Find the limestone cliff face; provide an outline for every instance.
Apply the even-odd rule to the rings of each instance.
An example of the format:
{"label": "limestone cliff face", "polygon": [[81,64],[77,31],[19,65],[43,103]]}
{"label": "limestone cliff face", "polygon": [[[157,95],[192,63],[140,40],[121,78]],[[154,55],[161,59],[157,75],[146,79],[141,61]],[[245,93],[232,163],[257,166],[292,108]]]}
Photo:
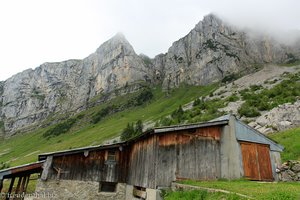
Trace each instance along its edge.
{"label": "limestone cliff face", "polygon": [[228,25],[213,14],[204,17],[188,35],[173,43],[166,54],[155,57],[153,62],[160,73],[164,75],[163,80],[164,87],[173,87],[178,85],[183,82],[194,85],[202,85],[218,81],[229,74],[236,73],[246,74],[253,70],[257,64],[283,62],[288,58],[287,53],[292,51],[291,49],[278,43],[266,36],[251,36],[242,31],[237,28]]}
{"label": "limestone cliff face", "polygon": [[20,129],[29,128],[35,126],[52,114],[84,110],[91,99],[99,94],[104,94],[124,87],[135,88],[134,86],[141,82],[160,84],[165,88],[177,87],[182,82],[194,85],[203,85],[218,81],[230,74],[235,73],[246,74],[254,70],[254,64],[283,62],[295,54],[294,49],[300,50],[299,46],[291,48],[279,44],[267,37],[251,37],[246,33],[226,24],[214,15],[207,15],[188,35],[173,43],[166,54],[159,54],[153,60],[143,55],[138,56],[123,35],[118,34],[100,46],[93,54],[82,60],[71,60],[55,63],[45,63],[34,70],[30,69],[17,74],[5,81],[0,83],[0,136],[5,133],[7,137]]}
{"label": "limestone cliff face", "polygon": [[47,118],[50,114],[69,111],[74,111],[84,109],[87,102],[96,95],[102,93],[106,93],[122,87],[134,84],[140,81],[147,81],[151,79],[148,74],[150,74],[143,61],[134,51],[132,47],[122,35],[119,34],[114,37],[100,46],[95,53],[82,60],[72,60],[56,63],[45,63],[34,70],[30,69],[17,74],[3,82],[0,83],[0,122],[4,122],[4,126],[6,134],[10,134],[15,132],[19,129],[32,126]]}

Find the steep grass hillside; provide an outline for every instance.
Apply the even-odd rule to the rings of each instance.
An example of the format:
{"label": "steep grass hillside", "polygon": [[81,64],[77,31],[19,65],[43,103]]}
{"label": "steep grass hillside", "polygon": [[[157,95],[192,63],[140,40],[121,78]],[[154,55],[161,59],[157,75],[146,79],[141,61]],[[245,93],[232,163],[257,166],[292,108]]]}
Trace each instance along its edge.
{"label": "steep grass hillside", "polygon": [[[98,103],[107,97],[100,96],[96,97],[90,101],[90,108],[71,117],[68,113],[52,116],[39,125],[41,128],[33,132],[18,135],[9,139],[0,141],[0,169],[30,162],[36,161],[37,155],[45,152],[61,150],[100,144],[108,140],[112,141],[119,136],[128,123],[132,123],[142,120],[146,128],[158,126],[206,121],[230,112],[225,109],[229,104],[240,102],[241,109],[236,109],[238,115],[242,115],[241,111],[251,115],[251,109],[257,112],[265,112],[270,109],[284,103],[288,102],[292,103],[299,99],[299,81],[300,69],[276,67],[275,70],[279,74],[275,74],[277,78],[271,76],[264,82],[263,86],[250,84],[242,86],[239,90],[228,93],[222,91],[226,89],[231,89],[247,81],[241,81],[242,78],[228,84],[214,84],[207,86],[193,86],[183,85],[179,88],[166,92],[159,86],[149,88],[145,87],[137,92],[121,96],[116,93],[115,98],[105,103]],[[283,153],[282,160],[295,159],[300,159],[300,139],[300,128],[284,132],[269,135],[274,139],[285,146],[286,150]],[[251,80],[256,78],[262,73],[255,73],[251,76]],[[273,68],[267,69],[274,71]]]}
{"label": "steep grass hillside", "polygon": [[281,154],[282,161],[293,160],[300,160],[300,127],[294,129],[292,129],[282,132],[269,135],[270,137],[276,141],[284,146],[285,148],[283,152]]}
{"label": "steep grass hillside", "polygon": [[[39,153],[75,148],[85,146],[101,144],[105,141],[119,136],[128,123],[134,122],[138,120],[145,122],[153,122],[165,116],[169,115],[181,105],[188,103],[198,97],[205,96],[215,90],[219,86],[216,84],[203,87],[191,86],[183,86],[177,89],[171,90],[168,95],[159,87],[151,89],[153,96],[148,102],[144,103],[138,100],[142,92],[117,97],[109,102],[89,109],[80,113],[75,116],[57,124],[46,128],[42,128],[34,132],[23,134],[0,142],[0,162],[6,162],[11,166],[22,164],[35,161]],[[49,119],[47,123],[55,119]],[[58,133],[57,129],[63,130]]]}

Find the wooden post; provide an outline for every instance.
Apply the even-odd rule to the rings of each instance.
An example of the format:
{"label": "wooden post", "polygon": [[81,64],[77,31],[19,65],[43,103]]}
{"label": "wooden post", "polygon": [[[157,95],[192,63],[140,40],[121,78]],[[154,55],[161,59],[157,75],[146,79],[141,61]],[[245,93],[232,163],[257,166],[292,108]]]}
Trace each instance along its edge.
{"label": "wooden post", "polygon": [[1,192],[3,188],[3,179],[0,179],[0,195],[1,193]]}
{"label": "wooden post", "polygon": [[20,193],[22,194],[23,193],[25,188],[25,184],[27,180],[27,177],[29,176],[25,176],[22,181]]}
{"label": "wooden post", "polygon": [[15,178],[14,176],[11,180],[11,182],[9,188],[9,189],[6,196],[6,200],[9,200],[10,199],[10,195],[11,195],[14,183],[15,179]]}
{"label": "wooden post", "polygon": [[51,169],[53,158],[53,156],[48,156],[44,164],[43,165],[43,171],[41,176],[41,180],[46,181],[48,177],[49,170]]}
{"label": "wooden post", "polygon": [[30,173],[27,177],[27,179],[24,190],[24,193],[26,193],[29,182],[30,178]]}
{"label": "wooden post", "polygon": [[15,196],[14,199],[17,199],[17,194],[19,194],[20,187],[21,183],[23,177],[19,177],[17,185],[15,192]]}

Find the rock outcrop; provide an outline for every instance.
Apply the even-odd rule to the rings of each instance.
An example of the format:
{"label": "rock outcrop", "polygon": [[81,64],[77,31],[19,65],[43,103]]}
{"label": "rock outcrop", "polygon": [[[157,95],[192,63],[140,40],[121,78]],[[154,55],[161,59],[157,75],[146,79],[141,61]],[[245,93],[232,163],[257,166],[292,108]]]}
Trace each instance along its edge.
{"label": "rock outcrop", "polygon": [[34,70],[29,69],[15,75],[4,82],[0,82],[0,121],[4,122],[4,127],[7,134],[13,133],[22,128],[31,126],[47,118],[50,114],[62,112],[70,112],[84,109],[87,102],[96,95],[109,92],[122,87],[129,87],[140,81],[146,82],[151,80],[150,73],[144,62],[134,51],[132,47],[122,34],[118,34],[100,46],[95,53],[82,60],[71,60],[55,63],[45,63]]}
{"label": "rock outcrop", "polygon": [[282,63],[299,52],[293,48],[280,44],[266,36],[255,37],[227,24],[214,15],[210,14],[201,21],[192,29],[188,35],[173,43],[165,55],[160,55],[154,58],[154,63],[157,69],[163,76],[163,84],[164,88],[177,86],[183,82],[193,85],[203,85],[218,81],[231,74],[246,74],[255,71],[262,63]]}
{"label": "rock outcrop", "polygon": [[280,180],[285,182],[298,181],[300,182],[300,161],[288,161],[284,163],[280,166],[277,170],[278,175],[279,173],[279,178]]}
{"label": "rock outcrop", "polygon": [[0,137],[4,133],[8,136],[24,128],[28,129],[35,126],[51,115],[59,113],[73,112],[84,110],[91,99],[100,94],[106,94],[122,87],[125,94],[139,88],[139,83],[143,82],[157,84],[162,84],[165,89],[175,87],[184,82],[193,85],[203,85],[218,81],[230,74],[238,73],[245,74],[256,70],[257,63],[271,63],[282,62],[298,56],[297,52],[291,48],[281,45],[266,37],[252,38],[244,32],[223,22],[217,17],[213,15],[208,15],[186,36],[179,40],[174,42],[166,54],[159,54],[153,60],[144,55],[138,56],[132,47],[122,34],[118,34],[100,46],[93,54],[82,60],[71,60],[54,63],[45,63],[33,70],[29,69],[17,74],[3,82],[0,82]]}
{"label": "rock outcrop", "polygon": [[300,100],[299,100],[294,103],[295,104],[287,103],[279,106],[273,109],[261,116],[256,119],[255,122],[253,122],[249,125],[260,131],[266,134],[274,132],[281,131],[291,128],[296,127],[300,125]]}

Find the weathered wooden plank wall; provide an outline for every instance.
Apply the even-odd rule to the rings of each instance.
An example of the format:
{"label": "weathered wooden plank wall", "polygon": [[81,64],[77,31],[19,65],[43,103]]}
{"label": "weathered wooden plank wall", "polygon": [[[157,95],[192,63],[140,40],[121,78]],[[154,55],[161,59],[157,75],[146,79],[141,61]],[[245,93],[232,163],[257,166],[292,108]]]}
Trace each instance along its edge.
{"label": "weathered wooden plank wall", "polygon": [[142,187],[153,188],[155,187],[155,171],[156,165],[155,161],[156,155],[156,146],[157,142],[156,141],[157,136],[153,135],[145,139],[141,140],[140,140],[132,144],[129,159],[129,166],[128,179],[127,179],[129,184]]}
{"label": "weathered wooden plank wall", "polygon": [[156,186],[163,187],[170,186],[171,182],[180,179],[187,179],[208,180],[220,178],[220,137],[221,131],[219,127],[210,127],[208,128],[201,128],[196,130],[167,133],[159,136],[158,161],[157,159],[158,167]]}
{"label": "weathered wooden plank wall", "polygon": [[49,174],[50,179],[58,179],[58,169],[61,169],[59,179],[72,180],[102,181],[113,182],[125,182],[127,169],[126,168],[126,161],[122,158],[127,157],[122,155],[127,153],[126,152],[122,152],[116,147],[116,161],[106,161],[107,155],[108,150],[103,150],[93,151],[89,152],[87,156],[82,153],[61,156],[53,158],[53,164],[51,170]]}
{"label": "weathered wooden plank wall", "polygon": [[116,162],[106,162],[108,150],[98,150],[90,151],[86,157],[83,153],[53,157],[53,165],[49,173],[49,179],[58,179],[58,169],[61,169],[59,179],[74,180],[105,181],[110,182],[125,182],[132,185],[148,188],[155,188],[159,186],[163,187],[170,186],[171,182],[180,179],[215,179],[220,177],[220,139],[221,129],[217,126],[213,127],[208,127],[190,130],[170,132],[159,134],[154,134],[140,139],[120,148],[115,148],[116,154]]}

